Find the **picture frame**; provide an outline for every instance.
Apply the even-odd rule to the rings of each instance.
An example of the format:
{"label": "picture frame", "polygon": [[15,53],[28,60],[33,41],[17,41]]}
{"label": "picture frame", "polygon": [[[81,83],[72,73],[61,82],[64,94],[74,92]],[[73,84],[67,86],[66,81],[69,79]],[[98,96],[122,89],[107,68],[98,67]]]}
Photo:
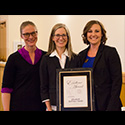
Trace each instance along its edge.
{"label": "picture frame", "polygon": [[92,72],[92,68],[69,68],[67,69],[57,69],[56,86],[56,97],[57,107],[57,111],[94,111],[95,109],[94,102],[94,92],[93,81]]}

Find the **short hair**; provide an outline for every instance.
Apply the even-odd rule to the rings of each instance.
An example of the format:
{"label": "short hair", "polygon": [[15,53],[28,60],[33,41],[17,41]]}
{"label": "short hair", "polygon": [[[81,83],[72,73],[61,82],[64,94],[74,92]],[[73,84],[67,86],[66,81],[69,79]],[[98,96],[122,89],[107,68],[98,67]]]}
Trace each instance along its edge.
{"label": "short hair", "polygon": [[89,21],[86,25],[83,30],[82,39],[83,37],[83,42],[88,45],[89,44],[91,43],[87,40],[87,34],[89,30],[92,26],[92,25],[96,24],[100,25],[102,34],[102,38],[101,41],[104,45],[105,44],[107,39],[106,35],[106,31],[102,23],[96,20],[93,20]]}
{"label": "short hair", "polygon": [[35,27],[37,31],[36,25],[32,22],[30,21],[26,21],[22,23],[20,27],[20,34],[22,34],[22,31],[26,26],[31,25]]}
{"label": "short hair", "polygon": [[61,23],[59,23],[55,25],[54,26],[52,29],[49,40],[48,53],[47,52],[48,55],[52,53],[56,48],[55,42],[53,41],[53,37],[55,34],[56,30],[60,28],[64,28],[66,32],[68,39],[68,41],[66,47],[68,51],[69,58],[70,60],[72,56],[73,58],[73,53],[72,49],[71,40],[70,33],[66,25]]}

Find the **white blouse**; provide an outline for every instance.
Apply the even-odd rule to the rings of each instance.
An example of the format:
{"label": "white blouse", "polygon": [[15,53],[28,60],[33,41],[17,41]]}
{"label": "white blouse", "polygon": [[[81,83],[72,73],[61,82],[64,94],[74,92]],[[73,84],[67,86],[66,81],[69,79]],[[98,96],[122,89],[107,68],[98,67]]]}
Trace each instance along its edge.
{"label": "white blouse", "polygon": [[61,59],[59,56],[56,50],[51,53],[50,56],[51,57],[57,56],[56,57],[58,58],[62,69],[64,69],[66,61],[66,56],[69,57],[68,54],[67,48],[61,56]]}

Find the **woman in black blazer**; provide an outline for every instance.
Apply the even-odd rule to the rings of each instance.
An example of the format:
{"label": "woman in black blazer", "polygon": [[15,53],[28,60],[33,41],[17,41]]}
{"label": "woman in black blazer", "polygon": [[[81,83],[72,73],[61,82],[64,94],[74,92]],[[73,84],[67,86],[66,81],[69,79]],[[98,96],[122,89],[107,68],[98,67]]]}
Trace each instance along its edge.
{"label": "woman in black blazer", "polygon": [[69,31],[65,24],[56,24],[53,28],[51,33],[49,43],[48,52],[43,58],[41,62],[40,69],[41,89],[41,98],[42,102],[45,102],[46,106],[48,111],[56,110],[56,69],[67,68],[74,68],[78,67],[78,61],[77,56],[73,53],[71,45],[71,40]]}
{"label": "woman in black blazer", "polygon": [[93,68],[93,79],[94,83],[95,101],[95,105],[96,111],[120,111],[122,105],[120,100],[120,96],[122,81],[122,72],[120,59],[116,49],[114,47],[110,47],[105,45],[107,39],[106,36],[106,31],[103,26],[99,21],[93,20],[87,23],[83,31],[82,37],[85,44],[86,44],[90,46],[86,49],[80,52],[79,54],[81,61],[81,66],[85,68],[86,67]]}

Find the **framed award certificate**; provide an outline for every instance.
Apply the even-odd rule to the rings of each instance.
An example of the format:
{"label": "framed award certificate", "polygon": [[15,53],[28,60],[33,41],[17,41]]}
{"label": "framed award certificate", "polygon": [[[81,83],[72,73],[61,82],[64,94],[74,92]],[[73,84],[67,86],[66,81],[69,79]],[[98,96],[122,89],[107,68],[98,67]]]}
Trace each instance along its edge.
{"label": "framed award certificate", "polygon": [[57,72],[56,92],[57,98],[57,110],[60,111],[93,111],[94,109],[94,91],[93,86],[92,73],[92,69],[90,68],[77,68],[73,69],[58,69]]}

